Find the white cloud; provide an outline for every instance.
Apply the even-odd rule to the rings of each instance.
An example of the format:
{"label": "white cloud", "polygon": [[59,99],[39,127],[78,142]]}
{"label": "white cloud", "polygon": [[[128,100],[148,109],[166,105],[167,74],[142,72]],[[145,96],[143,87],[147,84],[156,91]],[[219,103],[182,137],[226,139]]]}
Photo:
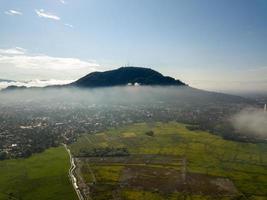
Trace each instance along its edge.
{"label": "white cloud", "polygon": [[62,4],[66,4],[66,1],[64,0],[59,0]]}
{"label": "white cloud", "polygon": [[70,24],[65,23],[64,25],[70,28],[73,28],[74,26]]}
{"label": "white cloud", "polygon": [[8,82],[4,81],[0,81],[0,90],[8,87],[9,86],[18,86],[35,87],[43,87],[51,85],[63,85],[71,83],[75,81],[76,80],[55,80],[57,79],[44,80],[34,79],[36,80],[24,81],[14,81]]}
{"label": "white cloud", "polygon": [[23,13],[19,11],[13,10],[7,10],[9,11],[5,11],[5,14],[13,16],[16,15],[22,15]]}
{"label": "white cloud", "polygon": [[94,60],[82,60],[78,58],[59,57],[51,56],[43,54],[34,54],[25,49],[18,47],[14,48],[6,49],[0,49],[0,79],[5,78],[13,80],[27,80],[38,79],[47,80],[51,79],[62,80],[70,80],[77,79],[91,72],[96,71],[101,71],[101,66]]}
{"label": "white cloud", "polygon": [[0,55],[0,64],[10,64],[19,68],[32,69],[40,69],[61,70],[65,70],[80,69],[90,67],[95,67],[99,66],[98,64],[91,62],[83,61],[79,59],[75,58],[71,58],[53,57],[45,55],[16,55],[12,56],[6,55]]}
{"label": "white cloud", "polygon": [[267,139],[267,115],[264,111],[263,109],[249,108],[247,108],[238,113],[232,117],[231,121],[234,127],[238,132],[242,134],[248,135],[265,136],[263,137]]}
{"label": "white cloud", "polygon": [[61,18],[58,16],[48,12],[44,12],[46,11],[43,9],[38,9],[40,10],[36,9],[35,11],[38,16],[40,17],[47,18],[53,20],[57,20],[58,22]]}
{"label": "white cloud", "polygon": [[6,49],[0,49],[0,56],[3,55],[22,55],[26,53],[26,49],[24,49],[20,47],[14,47],[16,48]]}
{"label": "white cloud", "polygon": [[52,79],[57,80],[72,80],[77,79],[85,75],[94,71],[101,71],[101,67],[96,61],[92,60],[82,60],[78,58],[70,58],[58,57],[41,54],[33,54],[26,50],[17,46],[16,48],[6,49],[0,49],[0,78],[8,79],[13,80],[31,80],[35,79],[48,80]]}
{"label": "white cloud", "polygon": [[[58,84],[60,83],[55,83],[54,79],[56,80],[60,79],[66,80],[64,79],[71,80],[76,79],[89,73],[95,71],[99,71],[100,66],[94,61],[86,61],[75,58],[51,57],[53,56],[34,54],[29,54],[26,50],[22,48],[17,47],[10,49],[0,49],[0,75],[11,79],[48,79],[50,84]],[[10,85],[14,85],[14,83],[2,83],[2,88]],[[47,83],[42,81],[42,83],[38,82],[36,86],[46,85],[50,85]],[[16,83],[16,85],[22,86],[22,84],[26,86],[30,84],[25,85],[25,83]],[[30,86],[35,86],[32,82]]]}
{"label": "white cloud", "polygon": [[30,69],[43,69],[60,71],[67,70],[73,70],[86,69],[95,70],[95,68],[99,66],[95,61],[84,61],[77,58],[72,58],[54,57],[46,55],[40,55],[28,54],[26,50],[22,48],[18,47],[10,49],[0,49],[0,65],[9,65],[13,66],[17,68]]}

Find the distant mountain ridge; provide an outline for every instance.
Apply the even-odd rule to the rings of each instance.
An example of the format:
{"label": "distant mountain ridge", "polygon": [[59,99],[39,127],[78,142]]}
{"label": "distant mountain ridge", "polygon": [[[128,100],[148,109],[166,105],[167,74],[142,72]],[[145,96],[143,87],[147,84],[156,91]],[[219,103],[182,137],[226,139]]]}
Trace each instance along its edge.
{"label": "distant mountain ridge", "polygon": [[16,82],[12,80],[3,79],[0,79],[0,82]]}
{"label": "distant mountain ridge", "polygon": [[70,84],[71,86],[82,87],[105,87],[114,86],[133,85],[135,84],[149,86],[149,85],[154,86],[185,86],[186,84],[181,81],[168,76],[164,76],[160,73],[156,71],[149,68],[137,67],[122,67],[117,69],[103,72],[93,72],[89,74]]}
{"label": "distant mountain ridge", "polygon": [[[136,67],[122,67],[117,69],[108,71],[100,72],[93,72],[71,83],[62,85],[52,85],[44,87],[32,87],[18,86],[12,85],[0,91],[2,92],[15,91],[19,90],[20,91],[46,91],[50,89],[80,89],[78,88],[87,89],[94,88],[123,86],[134,85],[138,85],[145,86],[141,88],[146,90],[146,86],[174,86],[182,90],[179,90],[183,95],[178,96],[181,101],[184,97],[184,101],[189,101],[204,102],[211,102],[237,103],[239,102],[254,103],[248,99],[237,96],[220,93],[206,91],[194,88],[191,87],[181,81],[168,76],[164,76],[160,73],[154,70],[148,68]],[[172,99],[176,99],[175,94]]]}

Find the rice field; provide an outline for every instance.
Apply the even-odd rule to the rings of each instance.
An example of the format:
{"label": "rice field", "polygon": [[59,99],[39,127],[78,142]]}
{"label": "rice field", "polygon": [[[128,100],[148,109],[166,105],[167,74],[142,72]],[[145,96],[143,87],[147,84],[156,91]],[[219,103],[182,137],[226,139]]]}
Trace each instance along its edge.
{"label": "rice field", "polygon": [[[94,199],[107,199],[111,198],[132,199],[235,199],[267,199],[267,144],[257,144],[228,141],[204,131],[191,131],[186,128],[186,125],[174,122],[166,123],[159,123],[141,123],[115,129],[92,135],[85,135],[71,146],[71,151],[80,161],[80,165],[83,181],[91,188]],[[105,158],[79,157],[79,153],[81,149],[94,149],[111,147],[115,148],[124,147],[128,149],[130,156],[120,157]],[[91,171],[93,172],[96,179],[96,183],[92,183]],[[198,186],[202,179],[207,187]],[[160,185],[149,184],[149,180],[156,183],[158,179]],[[149,131],[153,131],[153,136],[149,136],[145,134]],[[175,185],[174,187],[164,187],[171,183]],[[185,179],[185,186],[181,184],[183,179]],[[156,177],[163,177],[167,174],[164,180]],[[169,177],[177,177],[175,180]],[[147,185],[142,184],[147,181]],[[149,171],[153,171],[152,175]]]}
{"label": "rice field", "polygon": [[16,200],[18,199],[23,200],[58,200],[62,199],[67,200],[77,200],[76,194],[72,186],[68,177],[68,171],[70,166],[68,154],[63,147],[58,147],[56,148],[51,148],[42,153],[36,154],[26,159],[16,159],[0,161],[0,200]]}

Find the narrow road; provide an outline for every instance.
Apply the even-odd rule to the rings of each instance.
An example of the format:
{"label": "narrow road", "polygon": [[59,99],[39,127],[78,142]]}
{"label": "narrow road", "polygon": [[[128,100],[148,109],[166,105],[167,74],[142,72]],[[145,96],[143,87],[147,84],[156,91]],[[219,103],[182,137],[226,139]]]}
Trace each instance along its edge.
{"label": "narrow road", "polygon": [[186,169],[187,165],[186,167],[187,163],[187,161],[185,157],[183,159],[182,157],[181,163],[182,167],[181,168],[181,175],[183,183],[184,184],[186,184],[186,173],[187,175]]}
{"label": "narrow road", "polygon": [[70,158],[70,162],[71,166],[69,170],[69,177],[71,180],[73,187],[74,188],[79,199],[80,200],[85,200],[81,193],[81,192],[77,183],[77,180],[74,174],[74,172],[76,168],[75,161],[74,163],[74,158],[73,158],[69,149],[66,144],[63,144],[65,148],[68,153]]}

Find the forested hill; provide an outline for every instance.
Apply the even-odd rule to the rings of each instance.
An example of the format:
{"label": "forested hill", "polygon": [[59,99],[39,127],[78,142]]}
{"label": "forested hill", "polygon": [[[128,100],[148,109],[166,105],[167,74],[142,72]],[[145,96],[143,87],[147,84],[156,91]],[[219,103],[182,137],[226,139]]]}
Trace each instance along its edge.
{"label": "forested hill", "polygon": [[173,86],[177,85],[178,86],[183,86],[186,84],[179,80],[175,80],[173,77],[164,76],[160,73],[154,70],[148,68],[136,67],[122,67],[117,69],[103,72],[94,72],[87,75],[83,77],[71,84],[72,86],[85,87],[104,87],[113,86],[132,85],[136,84],[141,85]]}

